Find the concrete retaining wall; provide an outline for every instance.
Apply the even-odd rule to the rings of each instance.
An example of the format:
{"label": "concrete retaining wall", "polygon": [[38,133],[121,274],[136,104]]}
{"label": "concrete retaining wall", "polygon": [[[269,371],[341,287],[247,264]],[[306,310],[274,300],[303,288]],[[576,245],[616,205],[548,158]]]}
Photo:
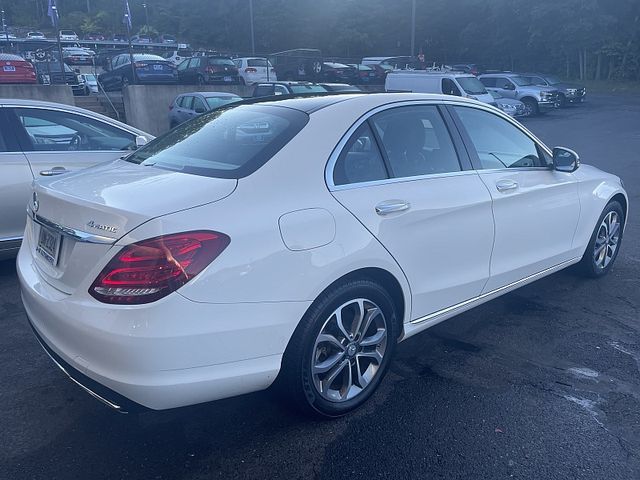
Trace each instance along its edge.
{"label": "concrete retaining wall", "polygon": [[162,134],[169,130],[169,122],[168,118],[169,106],[178,94],[199,91],[216,91],[234,93],[243,97],[251,96],[254,87],[236,85],[232,86],[218,85],[195,86],[191,85],[130,85],[125,88],[123,94],[125,112],[127,123],[142,130],[154,135]]}
{"label": "concrete retaining wall", "polygon": [[24,99],[54,102],[70,105],[75,105],[74,99],[71,87],[64,85],[0,85],[0,98],[13,99]]}

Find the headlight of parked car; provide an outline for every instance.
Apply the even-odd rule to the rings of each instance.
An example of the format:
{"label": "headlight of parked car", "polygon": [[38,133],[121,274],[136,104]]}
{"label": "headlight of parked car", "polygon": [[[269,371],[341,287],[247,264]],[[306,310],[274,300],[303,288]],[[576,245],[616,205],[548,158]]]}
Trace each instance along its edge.
{"label": "headlight of parked car", "polygon": [[498,103],[499,108],[503,110],[507,110],[514,111],[516,110],[516,106],[512,104],[502,103]]}
{"label": "headlight of parked car", "polygon": [[567,89],[567,93],[571,95],[575,95],[577,93],[577,89],[573,88],[569,88],[571,89]]}
{"label": "headlight of parked car", "polygon": [[541,92],[541,98],[544,99],[548,99],[554,96],[553,95],[553,94],[549,92]]}

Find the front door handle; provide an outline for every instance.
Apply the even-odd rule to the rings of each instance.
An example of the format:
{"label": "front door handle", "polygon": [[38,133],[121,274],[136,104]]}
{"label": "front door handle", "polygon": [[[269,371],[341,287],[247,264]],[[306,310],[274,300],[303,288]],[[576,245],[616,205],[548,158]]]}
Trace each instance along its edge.
{"label": "front door handle", "polygon": [[496,183],[496,187],[499,192],[506,192],[517,189],[519,185],[516,181],[510,180],[502,180]]}
{"label": "front door handle", "polygon": [[393,213],[405,211],[409,209],[410,205],[408,202],[400,200],[388,200],[376,205],[375,210],[378,215],[382,216],[387,215]]}
{"label": "front door handle", "polygon": [[43,176],[53,176],[63,174],[69,172],[65,167],[54,167],[50,170],[45,170],[38,172]]}

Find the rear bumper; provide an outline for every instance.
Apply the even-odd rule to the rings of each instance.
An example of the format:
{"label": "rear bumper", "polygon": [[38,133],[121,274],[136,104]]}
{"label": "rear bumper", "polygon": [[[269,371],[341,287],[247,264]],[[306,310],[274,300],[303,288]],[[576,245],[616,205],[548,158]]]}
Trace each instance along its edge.
{"label": "rear bumper", "polygon": [[309,302],[211,304],[192,302],[176,292],[155,303],[141,306],[117,306],[101,304],[84,292],[65,294],[48,285],[42,278],[31,258],[31,248],[26,240],[18,255],[17,268],[25,311],[38,338],[54,361],[78,384],[105,403],[122,411],[129,411],[144,407],[156,410],[168,409],[230,397],[267,388],[275,379],[279,371],[283,352],[298,322],[308,307]]}
{"label": "rear bumper", "polygon": [[[239,84],[239,75],[211,74],[205,75],[205,82],[211,84]],[[225,78],[229,78],[231,80],[225,80]]]}

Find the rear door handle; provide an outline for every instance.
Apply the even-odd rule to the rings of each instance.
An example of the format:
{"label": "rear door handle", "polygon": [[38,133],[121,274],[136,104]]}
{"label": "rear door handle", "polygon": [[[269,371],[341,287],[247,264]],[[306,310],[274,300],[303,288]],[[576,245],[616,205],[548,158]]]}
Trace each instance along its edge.
{"label": "rear door handle", "polygon": [[409,209],[410,205],[408,202],[400,200],[390,200],[379,203],[377,206],[376,204],[375,210],[378,215],[382,216],[387,215],[393,213],[405,211]]}
{"label": "rear door handle", "polygon": [[517,189],[519,185],[516,181],[510,180],[501,180],[496,183],[496,187],[499,192],[506,192]]}
{"label": "rear door handle", "polygon": [[65,167],[54,167],[50,170],[45,170],[38,172],[43,176],[53,176],[63,174],[69,172]]}

